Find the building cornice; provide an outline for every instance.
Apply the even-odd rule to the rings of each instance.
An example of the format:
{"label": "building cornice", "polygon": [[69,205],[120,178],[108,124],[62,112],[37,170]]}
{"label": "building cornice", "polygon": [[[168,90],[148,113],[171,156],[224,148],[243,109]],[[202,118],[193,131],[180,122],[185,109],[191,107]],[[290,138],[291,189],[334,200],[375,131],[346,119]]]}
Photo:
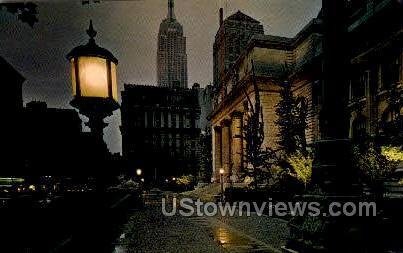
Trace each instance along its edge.
{"label": "building cornice", "polygon": [[[215,108],[213,110],[207,118],[209,120],[213,119],[225,108],[229,106],[239,97],[245,95],[245,91],[248,96],[252,94],[254,91],[252,83],[252,79],[251,75],[249,75],[239,82],[233,89],[230,93],[225,96],[219,105]],[[279,90],[271,88],[266,83],[269,82],[274,84],[277,80],[270,77],[264,76],[265,77],[259,76],[255,76],[256,83],[258,81],[258,86],[259,92],[263,91],[270,92],[279,92]]]}

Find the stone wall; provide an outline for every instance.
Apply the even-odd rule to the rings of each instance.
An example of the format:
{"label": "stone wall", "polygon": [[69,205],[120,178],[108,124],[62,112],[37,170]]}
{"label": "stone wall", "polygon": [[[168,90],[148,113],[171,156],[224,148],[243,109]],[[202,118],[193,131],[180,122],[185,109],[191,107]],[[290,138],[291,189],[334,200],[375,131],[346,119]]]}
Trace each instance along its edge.
{"label": "stone wall", "polygon": [[278,134],[279,130],[276,122],[278,119],[276,112],[276,106],[280,101],[280,94],[276,91],[260,91],[261,101],[261,105],[263,109],[264,128],[265,140],[264,138],[263,148],[271,148],[275,150],[278,149],[278,140],[279,142]]}

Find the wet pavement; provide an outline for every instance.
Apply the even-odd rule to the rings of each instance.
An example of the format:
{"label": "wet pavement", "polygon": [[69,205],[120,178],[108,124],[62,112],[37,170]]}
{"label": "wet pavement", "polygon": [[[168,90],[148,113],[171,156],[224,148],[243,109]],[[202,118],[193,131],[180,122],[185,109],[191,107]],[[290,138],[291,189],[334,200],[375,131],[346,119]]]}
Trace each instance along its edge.
{"label": "wet pavement", "polygon": [[140,210],[134,210],[129,222],[125,226],[121,237],[116,245],[115,253],[148,252],[276,252],[281,252],[280,247],[285,244],[285,240],[288,235],[288,230],[286,221],[279,219],[263,216],[259,217],[253,213],[250,218],[245,216],[227,217],[216,216],[214,217],[200,216],[184,217],[177,215],[169,217],[162,215],[161,206],[155,206]]}
{"label": "wet pavement", "polygon": [[278,250],[285,245],[286,241],[289,236],[289,228],[286,221],[282,219],[270,217],[264,215],[260,217],[255,213],[251,213],[251,217],[243,216],[238,216],[230,217],[226,216],[222,217],[213,217],[226,225],[234,231],[237,231],[262,244],[267,248],[272,248],[272,251]]}
{"label": "wet pavement", "polygon": [[[247,233],[243,228],[243,224],[239,222],[238,217],[225,217],[227,223],[223,222],[221,217],[191,217],[190,219],[194,221],[198,225],[205,226],[208,230],[212,231],[213,235],[214,241],[220,245],[221,249],[226,252],[279,252],[281,251],[269,242],[260,240],[256,238],[256,234],[260,233],[262,231],[256,231],[253,233]],[[256,217],[244,217],[250,219],[265,219],[268,217],[260,217],[254,216]],[[234,226],[235,223],[238,227]]]}

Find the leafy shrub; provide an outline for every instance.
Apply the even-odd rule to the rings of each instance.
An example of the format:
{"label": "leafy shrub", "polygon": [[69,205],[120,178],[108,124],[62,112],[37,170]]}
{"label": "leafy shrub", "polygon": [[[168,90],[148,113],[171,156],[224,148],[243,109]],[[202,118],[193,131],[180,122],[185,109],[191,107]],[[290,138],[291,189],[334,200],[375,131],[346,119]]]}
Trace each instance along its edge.
{"label": "leafy shrub", "polygon": [[192,175],[185,175],[183,176],[182,176],[176,179],[176,183],[181,186],[189,186],[195,182],[195,177]]}
{"label": "leafy shrub", "polygon": [[390,176],[396,167],[396,162],[389,161],[386,156],[382,154],[380,150],[375,147],[374,143],[370,142],[363,146],[353,146],[353,160],[354,164],[361,173],[363,177],[364,181],[370,184],[374,184],[378,181],[383,180]]}
{"label": "leafy shrub", "polygon": [[285,176],[287,175],[288,171],[289,170],[285,169],[278,165],[273,165],[270,170],[271,176],[269,179],[269,188],[276,189],[280,188],[280,185],[284,179]]}
{"label": "leafy shrub", "polygon": [[307,185],[311,182],[312,174],[312,167],[313,159],[309,156],[304,156],[303,154],[299,153],[295,153],[295,154],[288,156],[287,160],[291,167],[293,171],[289,174],[293,176],[297,179],[297,180],[304,184],[306,190]]}
{"label": "leafy shrub", "polygon": [[403,162],[403,152],[402,147],[390,146],[383,146],[381,149],[381,154],[386,157],[387,160],[391,162]]}
{"label": "leafy shrub", "polygon": [[313,235],[317,235],[319,233],[323,232],[324,223],[323,222],[322,217],[314,216],[305,216],[302,225],[302,230],[303,230],[305,234]]}

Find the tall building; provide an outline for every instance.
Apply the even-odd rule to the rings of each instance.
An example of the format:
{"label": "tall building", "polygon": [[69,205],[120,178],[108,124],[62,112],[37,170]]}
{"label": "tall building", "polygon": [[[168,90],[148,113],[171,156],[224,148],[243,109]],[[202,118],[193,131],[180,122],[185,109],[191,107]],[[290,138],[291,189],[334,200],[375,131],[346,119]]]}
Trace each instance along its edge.
{"label": "tall building", "polygon": [[199,94],[199,104],[201,109],[200,122],[200,128],[202,131],[206,131],[206,128],[210,128],[211,126],[209,120],[208,122],[208,117],[212,111],[212,104],[214,95],[213,92],[213,87],[212,85],[208,85],[204,88],[198,88],[200,89]]}
{"label": "tall building", "polygon": [[3,79],[1,83],[5,90],[4,91],[7,96],[5,96],[1,103],[3,109],[10,113],[15,113],[21,111],[23,106],[22,91],[22,85],[25,80],[25,78],[11,65],[2,57],[0,55],[0,72]]}
{"label": "tall building", "polygon": [[187,88],[188,84],[187,67],[186,41],[186,37],[183,36],[183,27],[176,19],[174,12],[174,0],[168,0],[168,14],[167,18],[163,20],[160,26],[158,37],[157,66],[157,71],[158,85],[162,87],[172,87]]}
{"label": "tall building", "polygon": [[198,142],[200,134],[199,122],[200,114],[200,109],[198,98],[199,88],[195,85],[192,89],[182,88],[175,88],[135,85],[125,84],[122,94],[121,114],[122,122],[121,128],[122,136],[122,149],[124,158],[129,162],[130,166],[143,169],[146,180],[154,180],[158,182],[162,182],[168,178],[191,174],[196,175],[199,169],[198,146]]}
{"label": "tall building", "polygon": [[[279,90],[285,77],[291,83],[294,96],[308,107],[305,136],[309,147],[323,138],[326,128],[321,122],[326,112],[322,109],[327,98],[323,94],[323,86],[325,82],[322,68],[324,60],[323,21],[323,14],[321,11],[318,16],[309,23],[293,39],[268,35],[256,35],[252,37],[238,59],[231,65],[231,69],[220,75],[220,86],[216,87],[214,108],[209,117],[212,127],[213,171],[213,180],[218,182],[220,178],[219,170],[224,168],[224,180],[237,182],[242,169],[247,167],[245,141],[242,134],[245,124],[245,117],[248,112],[245,106],[246,94],[253,99],[256,91],[252,84],[256,81],[261,102],[265,133],[263,147],[278,150],[278,131],[276,106],[280,100]],[[366,0],[349,6],[350,15],[348,21],[348,40],[349,74],[349,90],[345,90],[346,97],[339,97],[340,101],[347,100],[346,106],[349,113],[349,138],[354,138],[369,134],[381,143],[402,143],[403,107],[402,101],[403,93],[403,53],[401,45],[402,37],[402,23],[401,6],[396,0]]]}
{"label": "tall building", "polygon": [[23,161],[16,156],[20,152],[22,139],[21,134],[21,112],[23,107],[22,90],[22,86],[25,80],[25,78],[9,63],[2,57],[0,55],[0,73],[2,77],[0,83],[3,89],[3,94],[7,94],[1,100],[0,107],[1,105],[3,116],[3,122],[7,122],[7,124],[3,124],[3,133],[2,144],[5,148],[3,149],[2,158],[3,165],[0,171],[0,176],[10,176],[19,168],[23,166]]}
{"label": "tall building", "polygon": [[[253,36],[239,58],[232,64],[231,70],[221,77],[222,83],[216,94],[215,100],[217,101],[210,116],[212,128],[213,158],[213,180],[217,182],[220,178],[219,170],[224,168],[224,179],[228,182],[238,182],[241,178],[243,168],[249,165],[246,157],[245,142],[243,133],[248,111],[248,99],[254,100],[256,91],[254,85],[256,81],[260,97],[264,127],[264,135],[263,148],[270,148],[278,151],[278,132],[276,106],[280,100],[280,88],[286,67],[290,68],[290,76],[289,80],[292,84],[294,94],[299,100],[303,98],[307,106],[307,125],[306,134],[308,145],[317,139],[318,132],[317,127],[317,112],[319,105],[316,97],[320,75],[319,71],[321,50],[321,19],[315,19],[293,38],[289,38],[267,35],[257,35]],[[253,72],[251,61],[253,60]]]}
{"label": "tall building", "polygon": [[[350,61],[350,82],[348,104],[350,115],[350,137],[355,138],[365,134],[375,137],[380,141],[387,143],[392,140],[401,144],[403,137],[403,51],[402,47],[403,35],[402,31],[403,27],[402,5],[401,1],[385,0],[380,1],[374,0],[366,0],[354,4],[350,2],[350,17],[348,26],[350,41],[349,45],[351,54]],[[399,138],[390,138],[394,136]]]}
{"label": "tall building", "polygon": [[220,14],[219,29],[215,37],[215,40],[213,48],[214,72],[214,76],[213,80],[215,85],[222,86],[222,77],[245,49],[249,41],[253,35],[264,34],[264,30],[260,22],[239,11],[223,20],[223,10],[221,7]]}

